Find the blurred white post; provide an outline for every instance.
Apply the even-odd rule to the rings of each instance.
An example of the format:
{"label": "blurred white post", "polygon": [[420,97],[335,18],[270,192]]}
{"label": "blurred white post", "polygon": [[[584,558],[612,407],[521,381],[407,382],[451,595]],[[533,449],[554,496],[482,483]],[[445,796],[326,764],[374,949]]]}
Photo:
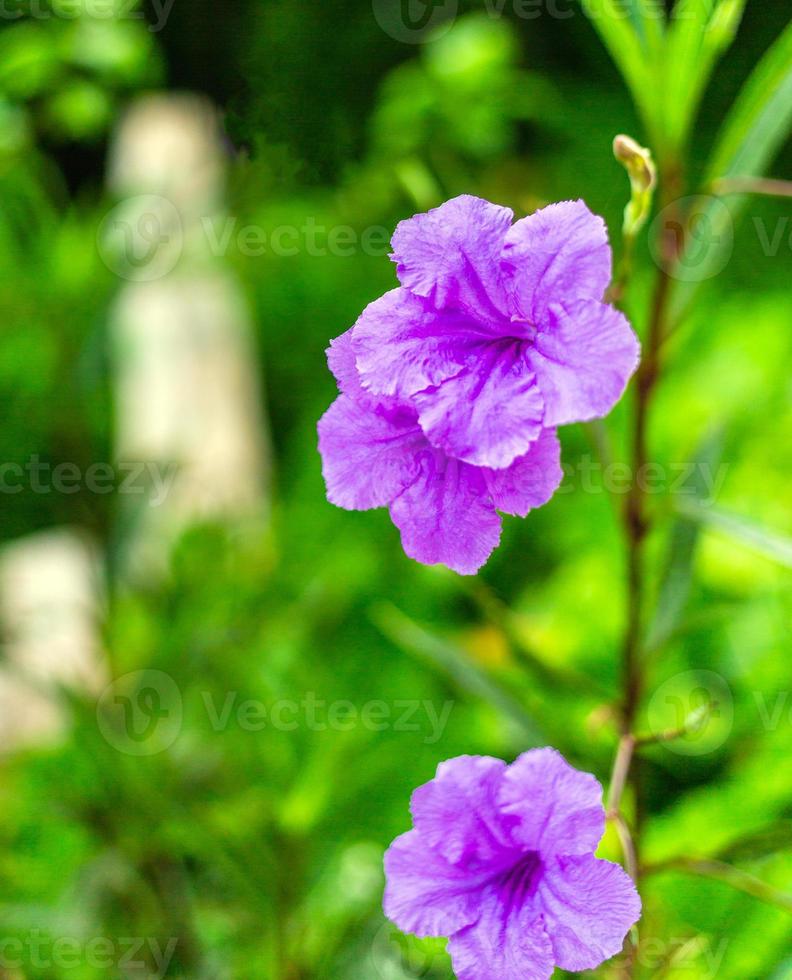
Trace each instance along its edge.
{"label": "blurred white post", "polygon": [[64,730],[68,715],[58,697],[59,688],[98,693],[107,681],[99,637],[99,624],[102,588],[96,551],[85,538],[66,528],[32,534],[5,546],[0,552],[0,619],[3,642],[3,663],[0,669],[0,751],[57,740]]}
{"label": "blurred white post", "polygon": [[128,511],[136,514],[129,570],[145,573],[164,566],[174,537],[195,521],[259,519],[266,515],[269,455],[250,317],[240,287],[226,267],[215,233],[222,223],[225,166],[217,117],[211,105],[194,96],[162,96],[145,98],[127,113],[114,140],[109,169],[109,187],[122,201],[105,221],[100,244],[106,263],[118,273],[123,283],[111,326],[115,353],[116,455],[119,461],[145,464],[147,495],[130,497]]}

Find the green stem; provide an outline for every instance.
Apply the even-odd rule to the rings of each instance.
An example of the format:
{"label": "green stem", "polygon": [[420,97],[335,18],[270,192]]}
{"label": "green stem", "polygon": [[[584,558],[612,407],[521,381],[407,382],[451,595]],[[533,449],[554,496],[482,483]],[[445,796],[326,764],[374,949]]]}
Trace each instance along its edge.
{"label": "green stem", "polygon": [[[636,741],[633,731],[644,688],[642,656],[642,616],[646,591],[644,548],[650,525],[645,496],[637,477],[648,463],[648,426],[652,401],[660,375],[662,345],[667,326],[667,314],[673,280],[671,272],[680,247],[669,232],[663,231],[660,244],[662,260],[656,284],[642,360],[635,378],[635,413],[631,450],[632,480],[623,515],[627,549],[626,562],[627,568],[626,625],[622,649],[622,702],[620,727],[621,735],[611,787],[610,818],[616,821],[626,864],[633,869],[636,885],[640,885],[640,848],[642,817],[639,767],[635,763],[634,753]],[[681,172],[678,166],[671,166],[663,182],[661,207],[670,207],[679,195]],[[635,810],[632,830],[620,810],[621,799],[626,785],[632,786]],[[632,940],[627,946],[622,966],[624,978],[633,978],[637,959],[636,941]],[[664,228],[673,227],[667,221]]]}

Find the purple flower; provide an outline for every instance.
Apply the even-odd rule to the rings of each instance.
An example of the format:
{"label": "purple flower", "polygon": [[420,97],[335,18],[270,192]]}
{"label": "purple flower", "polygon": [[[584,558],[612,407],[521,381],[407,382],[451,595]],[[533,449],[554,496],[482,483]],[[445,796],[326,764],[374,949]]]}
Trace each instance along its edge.
{"label": "purple flower", "polygon": [[363,387],[374,394],[402,397],[415,407],[419,424],[430,444],[452,458],[475,465],[503,469],[525,454],[545,429],[606,415],[620,397],[638,361],[639,345],[624,315],[601,301],[611,279],[611,255],[604,223],[579,201],[557,203],[513,224],[513,211],[467,194],[399,224],[391,242],[401,286],[369,305],[353,328],[352,344]]}
{"label": "purple flower", "polygon": [[605,828],[601,786],[593,776],[571,768],[557,751],[547,748],[527,751],[510,766],[492,757],[462,756],[440,764],[435,778],[415,791],[410,804],[415,828],[395,840],[385,855],[386,884],[384,913],[402,930],[422,936],[449,936],[448,948],[458,980],[548,980],[556,966],[573,972],[592,969],[621,950],[624,936],[640,916],[641,903],[633,883],[621,867],[593,856]]}
{"label": "purple flower", "polygon": [[638,360],[638,342],[624,316],[601,301],[611,277],[611,255],[604,224],[580,202],[558,203],[512,225],[513,212],[472,196],[463,196],[399,224],[392,242],[401,285],[368,306],[352,329],[333,342],[327,356],[343,393],[319,422],[320,452],[330,501],[349,510],[388,506],[408,555],[426,564],[442,563],[467,575],[481,567],[500,539],[499,512],[524,516],[551,497],[562,477],[555,426],[605,414],[619,398]]}
{"label": "purple flower", "polygon": [[497,511],[522,516],[549,500],[561,480],[560,449],[554,429],[540,430],[526,453],[501,470],[472,465],[451,457],[430,444],[420,426],[416,409],[411,404],[391,396],[373,396],[361,387],[352,345],[352,330],[333,341],[327,357],[342,392],[319,422],[319,446],[329,501],[346,509],[367,509],[388,505],[392,520],[400,530],[405,553],[424,564],[442,563],[462,574],[473,574],[486,560],[500,539],[501,521]]}

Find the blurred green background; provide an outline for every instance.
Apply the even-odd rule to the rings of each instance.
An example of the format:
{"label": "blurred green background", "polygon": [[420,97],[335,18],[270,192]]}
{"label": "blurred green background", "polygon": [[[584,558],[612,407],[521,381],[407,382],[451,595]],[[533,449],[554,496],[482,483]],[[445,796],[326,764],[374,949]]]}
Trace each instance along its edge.
{"label": "blurred green background", "polygon": [[[581,461],[595,465],[604,430],[571,425],[561,432],[567,481],[551,503],[525,520],[506,519],[503,544],[476,580],[407,560],[385,511],[349,514],[326,503],[314,426],[336,392],[323,349],[396,279],[385,243],[397,220],[470,191],[527,213],[553,200],[581,197],[607,220],[616,251],[629,186],[610,149],[618,131],[646,140],[622,83],[593,29],[573,2],[536,17],[462,1],[455,21],[411,44],[380,26],[386,3],[290,0],[149,4],[7,0],[0,29],[0,430],[4,644],[0,762],[0,976],[11,979],[143,977],[387,980],[452,977],[442,942],[402,938],[381,916],[382,852],[409,825],[408,798],[444,758],[471,752],[511,758],[531,745],[551,744],[606,782],[616,740],[613,718],[623,620],[623,541],[612,493],[581,478]],[[649,544],[659,580],[669,561],[673,630],[658,624],[640,727],[655,731],[678,724],[704,690],[719,703],[703,734],[649,750],[641,769],[646,814],[645,861],[723,855],[767,886],[758,897],[705,878],[669,872],[646,878],[639,976],[790,979],[792,971],[792,734],[790,551],[792,454],[792,301],[789,286],[792,217],[788,201],[752,198],[736,230],[733,252],[671,344],[651,427],[652,456],[676,479],[691,459],[718,475],[717,507],[750,523],[733,530],[671,519]],[[752,67],[785,25],[784,5],[750,2],[736,42],[716,70],[695,129],[690,170],[700,172],[723,115]],[[159,505],[124,486],[119,462],[154,460],[185,490]],[[76,605],[93,649],[80,682],[57,660]],[[654,266],[643,235],[628,305],[640,334]],[[176,202],[182,215],[174,253],[148,198]],[[153,243],[165,262],[150,279],[123,249]],[[626,399],[605,423],[617,459],[624,455]],[[239,397],[240,425],[217,414],[225,392]],[[230,454],[202,434],[204,420],[241,449]],[[85,476],[98,463],[110,465],[110,483],[99,492]],[[197,420],[191,436],[156,439],[163,412],[172,433]],[[71,586],[88,562],[91,600]],[[62,463],[77,474],[67,490],[51,476]],[[790,174],[789,143],[771,170]],[[71,567],[56,546],[75,541]],[[669,477],[656,505],[670,510]],[[618,845],[606,838],[602,853],[618,860]]]}

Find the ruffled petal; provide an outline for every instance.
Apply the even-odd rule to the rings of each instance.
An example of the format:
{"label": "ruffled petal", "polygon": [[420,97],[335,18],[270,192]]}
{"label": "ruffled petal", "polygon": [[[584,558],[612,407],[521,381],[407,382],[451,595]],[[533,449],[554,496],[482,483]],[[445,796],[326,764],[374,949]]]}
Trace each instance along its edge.
{"label": "ruffled petal", "polygon": [[548,502],[561,482],[563,474],[560,462],[560,446],[555,429],[543,429],[526,454],[517,458],[508,468],[497,470],[486,468],[482,470],[484,478],[496,509],[505,513],[525,517],[531,509],[539,507]]}
{"label": "ruffled petal", "polygon": [[605,224],[602,219],[591,212],[581,200],[553,204],[515,223],[506,237],[502,257],[503,274],[507,284],[511,314],[538,328],[544,320],[549,304],[584,299],[601,300],[611,280],[612,258]]}
{"label": "ruffled petal", "polygon": [[457,980],[549,980],[554,970],[553,949],[534,902],[528,901],[511,906],[504,898],[501,889],[494,883],[480,895],[480,915],[476,923],[451,936],[447,946]]}
{"label": "ruffled petal", "polygon": [[346,509],[363,510],[387,505],[418,477],[420,470],[418,453],[426,443],[412,413],[406,409],[392,411],[382,408],[376,409],[356,401],[348,395],[340,395],[318,422],[319,446],[329,502]]}
{"label": "ruffled petal", "polygon": [[397,272],[400,282],[416,295],[427,298],[437,309],[453,308],[465,311],[481,322],[495,325],[506,317],[507,306],[499,259],[513,216],[512,210],[469,195],[461,195],[426,213],[420,214],[399,223],[392,239],[393,259],[397,264]]}
{"label": "ruffled petal", "polygon": [[592,969],[620,952],[626,934],[641,915],[641,902],[633,882],[619,865],[587,856],[560,857],[547,867],[538,887],[537,897],[542,906],[546,929],[552,944],[555,961],[563,969],[573,971]]}
{"label": "ruffled petal", "polygon": [[590,854],[595,850],[604,833],[605,815],[602,800],[602,787],[593,775],[575,769],[554,749],[543,748],[526,751],[508,768],[501,785],[499,802],[504,812],[518,816],[521,820],[511,833],[526,847],[537,850],[544,856]]}
{"label": "ruffled petal", "polygon": [[457,312],[437,312],[425,301],[402,288],[392,290],[368,306],[353,327],[352,342],[362,386],[374,393],[408,396],[429,386],[438,384],[461,371],[471,350],[486,337],[474,322]]}
{"label": "ruffled petal", "polygon": [[507,767],[503,760],[481,756],[460,756],[439,764],[435,778],[414,791],[411,804],[414,825],[426,842],[449,862],[470,869],[492,868],[495,872],[503,865],[504,858],[514,853],[514,846],[509,835],[509,828],[516,818],[502,815],[497,806],[498,789]]}
{"label": "ruffled petal", "polygon": [[384,912],[401,930],[421,936],[448,936],[478,919],[482,881],[445,861],[431,849],[415,829],[397,838],[387,851],[384,858],[386,881],[384,900]]}
{"label": "ruffled petal", "polygon": [[474,468],[444,457],[440,453],[428,451],[421,456],[421,475],[395,499],[389,508],[393,522],[400,529],[403,547],[408,556],[426,565],[443,564],[461,574],[474,574],[485,562],[500,540],[501,521],[488,498],[482,475]]}
{"label": "ruffled petal", "polygon": [[453,457],[475,465],[498,469],[507,467],[518,457],[524,455],[541,432],[544,414],[544,402],[534,374],[525,358],[524,345],[517,342],[497,342],[487,345],[467,368],[437,387],[418,393],[413,400],[418,410],[420,424],[429,441]]}
{"label": "ruffled petal", "polygon": [[335,378],[340,392],[355,396],[362,391],[355,361],[355,355],[352,346],[352,328],[338,337],[333,339],[326,351],[328,365]]}
{"label": "ruffled petal", "polygon": [[639,343],[625,316],[613,307],[594,301],[580,301],[570,305],[553,304],[548,308],[546,327],[538,332],[533,349],[529,351],[528,360],[536,375],[546,404],[545,424],[552,426],[588,420],[606,415],[618,401],[638,363],[640,352]]}

